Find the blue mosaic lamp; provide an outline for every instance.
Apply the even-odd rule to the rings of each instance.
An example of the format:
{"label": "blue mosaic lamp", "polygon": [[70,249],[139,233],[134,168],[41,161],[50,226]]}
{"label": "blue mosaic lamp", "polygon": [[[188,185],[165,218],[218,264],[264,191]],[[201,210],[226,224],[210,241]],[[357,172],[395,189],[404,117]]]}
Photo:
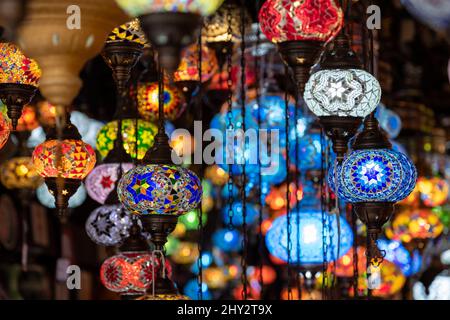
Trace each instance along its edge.
{"label": "blue mosaic lamp", "polygon": [[383,256],[376,244],[377,236],[382,232],[382,227],[392,215],[395,203],[407,197],[414,189],[417,177],[417,171],[410,159],[400,152],[391,149],[391,145],[386,136],[381,132],[377,119],[372,114],[366,118],[363,131],[357,136],[353,145],[353,150],[343,162],[330,170],[328,179],[330,187],[336,190],[339,198],[352,204],[356,214],[366,226],[370,244],[367,249],[367,254],[375,265],[382,262]]}
{"label": "blue mosaic lamp", "polygon": [[[301,263],[304,267],[320,265],[324,262],[322,231],[324,231],[327,241],[326,245],[329,249],[325,260],[330,261],[340,258],[351,248],[353,241],[353,235],[350,226],[344,218],[340,217],[341,236],[339,242],[337,230],[337,219],[336,215],[324,214],[328,227],[323,230],[322,212],[317,210],[300,212],[296,210],[291,213],[290,221],[291,229],[290,241],[293,248],[290,251],[290,262],[293,264]],[[283,215],[275,219],[267,233],[265,241],[270,254],[284,261],[288,262],[288,253],[287,216]]]}

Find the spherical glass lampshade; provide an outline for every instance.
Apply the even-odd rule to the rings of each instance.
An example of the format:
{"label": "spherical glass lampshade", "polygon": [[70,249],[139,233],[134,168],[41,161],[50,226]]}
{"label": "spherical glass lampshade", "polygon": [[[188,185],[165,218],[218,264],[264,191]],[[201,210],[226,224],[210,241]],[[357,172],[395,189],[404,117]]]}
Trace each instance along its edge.
{"label": "spherical glass lampshade", "polygon": [[3,185],[8,189],[20,189],[24,188],[29,189],[35,189],[42,183],[42,179],[35,169],[32,161],[30,157],[15,157],[6,161],[1,165],[0,170],[0,179]]}
{"label": "spherical glass lampshade", "polygon": [[140,44],[144,46],[150,46],[142,30],[141,29],[139,19],[135,19],[131,21],[121,25],[115,28],[107,38],[106,43],[113,43],[127,41],[136,43]]}
{"label": "spherical glass lampshade", "polygon": [[[293,264],[297,263],[300,257],[300,263],[307,265],[313,265],[322,264],[324,260],[322,230],[326,235],[328,251],[326,259],[329,261],[340,258],[343,255],[351,248],[353,241],[353,235],[350,226],[341,216],[340,220],[341,234],[338,257],[338,248],[337,221],[336,216],[324,212],[324,217],[329,227],[323,230],[322,216],[322,212],[318,211],[303,211],[305,212],[292,211],[290,220],[291,230],[290,240],[292,247],[290,251],[290,262]],[[287,216],[283,215],[275,219],[267,233],[265,241],[270,254],[286,262],[288,261],[288,253]]]}
{"label": "spherical glass lampshade", "polygon": [[201,201],[202,191],[200,180],[192,171],[178,166],[170,165],[153,165],[139,166],[125,173],[118,185],[118,195],[120,200],[127,210],[139,214],[159,214],[180,215],[196,208]]}
{"label": "spherical glass lampshade", "polygon": [[386,253],[385,260],[392,262],[400,269],[405,276],[410,276],[418,272],[420,268],[420,259],[415,259],[412,255],[400,242],[396,241],[391,241],[382,239],[377,241],[378,248]]}
{"label": "spherical glass lampshade", "polygon": [[293,0],[269,0],[264,3],[259,12],[259,20],[261,25],[261,29],[268,39],[275,43],[290,41],[302,41],[302,40],[327,42],[338,33],[343,24],[343,13],[336,0]]}
{"label": "spherical glass lampshade", "polygon": [[[58,177],[81,180],[85,178],[90,171],[94,168],[96,161],[95,152],[92,147],[81,140],[70,139],[59,142],[56,140],[48,140],[37,146],[33,151],[32,158],[36,170],[43,178],[52,177]],[[59,168],[56,162],[56,157],[59,143],[61,147],[61,164]]]}
{"label": "spherical glass lampshade", "polygon": [[[210,16],[205,19],[204,23],[204,27],[202,29],[202,36],[206,43],[223,42],[227,42],[231,41],[235,42],[240,41],[241,37],[241,26],[240,7],[234,4],[225,4],[219,8],[215,14]],[[230,24],[228,20],[229,15],[231,19]],[[228,33],[230,27],[231,29],[231,33]]]}
{"label": "spherical glass lampshade", "polygon": [[[159,107],[158,84],[157,82],[152,82],[148,83],[139,83],[137,91],[138,109],[139,113],[145,120],[154,121],[158,120],[159,116]],[[177,88],[168,84],[164,84],[164,113],[165,119],[172,121],[177,119],[183,112],[185,108],[182,95]]]}
{"label": "spherical glass lampshade", "polygon": [[411,14],[424,23],[436,29],[442,30],[446,30],[450,25],[450,3],[445,0],[401,0],[401,2]]}
{"label": "spherical glass lampshade", "polygon": [[352,151],[348,157],[343,161],[342,165],[338,165],[336,175],[335,168],[330,170],[328,180],[332,189],[335,190],[335,179],[337,179],[337,189],[339,198],[348,202],[354,203],[363,202],[397,202],[407,197],[413,190],[415,185],[417,174],[416,170],[413,164],[404,154],[388,149],[368,149],[366,150],[358,150]]}
{"label": "spherical glass lampshade", "polygon": [[[198,44],[193,44],[185,48],[184,48],[181,54],[181,60],[180,64],[174,74],[174,82],[183,81],[199,81],[199,74],[198,70],[199,66],[199,53]],[[216,56],[214,51],[203,44],[201,57],[202,59],[201,71],[202,77],[201,82],[205,82],[211,79],[218,69],[218,64]]]}
{"label": "spherical glass lampshade", "polygon": [[[126,294],[142,294],[151,287],[153,270],[152,265],[153,260],[151,254],[144,252],[122,252],[117,255],[111,257],[104,261],[100,270],[100,276],[102,284],[110,291]],[[154,272],[158,272],[155,265]]]}
{"label": "spherical glass lampshade", "polygon": [[232,252],[239,251],[241,247],[240,248],[241,242],[242,237],[238,230],[218,229],[220,230],[215,231],[212,238],[213,245],[217,247],[221,250],[225,252]]}
{"label": "spherical glass lampshade", "polygon": [[[99,203],[104,204],[109,195],[114,189],[118,179],[118,170],[120,164],[116,163],[106,164],[106,163],[98,166],[93,169],[88,175],[86,179],[86,188],[88,193],[90,197]],[[131,163],[123,163],[121,167],[122,167],[122,173],[125,173],[135,166]]]}
{"label": "spherical glass lampshade", "polygon": [[10,136],[11,126],[9,119],[8,120],[7,116],[0,112],[0,150],[5,145],[8,140],[9,136]]}
{"label": "spherical glass lampshade", "polygon": [[439,236],[443,232],[444,227],[438,216],[429,209],[421,209],[419,210],[409,211],[407,210],[402,212],[395,217],[390,227],[386,229],[386,234],[388,238],[408,243],[415,239],[422,240],[429,239],[433,239]]}
{"label": "spherical glass lampshade", "polygon": [[[147,151],[149,149],[153,146],[154,138],[158,131],[158,129],[156,125],[148,121],[141,120],[137,120],[137,125],[138,131],[136,135],[136,119],[122,119],[122,131],[123,146],[125,150],[132,158],[136,158],[136,137],[137,139],[137,155],[138,159],[142,159]],[[96,147],[103,159],[113,148],[115,139],[117,138],[118,124],[118,120],[113,121],[108,123],[101,128],[97,135],[97,140]]]}
{"label": "spherical glass lampshade", "polygon": [[[244,220],[243,216],[244,212],[244,207],[241,201],[234,201],[231,206],[232,214],[231,218],[231,222],[234,227],[238,227],[243,225]],[[250,225],[254,224],[257,220],[258,216],[258,208],[256,204],[250,203],[246,203],[246,225]],[[226,223],[230,222],[229,208],[228,204],[222,207],[222,220]]]}
{"label": "spherical glass lampshade", "polygon": [[376,78],[366,71],[358,69],[334,69],[330,70],[321,70],[311,75],[305,87],[304,99],[309,109],[317,116],[363,117],[374,111],[380,101],[381,95],[381,88],[379,83]]}
{"label": "spherical glass lampshade", "polygon": [[192,0],[188,1],[182,0],[166,0],[162,1],[158,0],[116,0],[117,4],[126,12],[131,16],[135,17],[148,14],[162,12],[176,12],[193,13],[206,16],[214,12],[224,0]]}
{"label": "spherical glass lampshade", "polygon": [[[43,183],[38,187],[36,191],[36,195],[40,203],[46,207],[51,209],[55,209],[55,199],[45,183]],[[70,197],[68,205],[69,208],[75,208],[81,205],[85,200],[87,196],[86,189],[82,183],[73,196]]]}
{"label": "spherical glass lampshade", "polygon": [[132,224],[132,220],[130,216],[123,208],[122,204],[117,204],[113,205],[105,205],[96,209],[91,213],[86,221],[85,228],[87,234],[92,241],[100,245],[107,246],[114,246],[121,242],[124,239],[129,236],[129,229]]}
{"label": "spherical glass lampshade", "polygon": [[414,300],[450,300],[450,273],[448,270],[444,270],[435,277],[427,289],[422,282],[418,282],[414,283],[412,290]]}
{"label": "spherical glass lampshade", "polygon": [[434,177],[430,179],[424,177],[420,177],[417,181],[417,188],[420,193],[420,197],[422,201],[426,206],[431,207],[440,206],[446,202],[449,194],[449,186],[447,182],[443,179],[438,177]]}
{"label": "spherical glass lampshade", "polygon": [[41,72],[36,62],[32,59],[27,58],[16,45],[10,43],[2,42],[0,45],[0,83],[12,83],[30,85],[37,87],[41,74]]}

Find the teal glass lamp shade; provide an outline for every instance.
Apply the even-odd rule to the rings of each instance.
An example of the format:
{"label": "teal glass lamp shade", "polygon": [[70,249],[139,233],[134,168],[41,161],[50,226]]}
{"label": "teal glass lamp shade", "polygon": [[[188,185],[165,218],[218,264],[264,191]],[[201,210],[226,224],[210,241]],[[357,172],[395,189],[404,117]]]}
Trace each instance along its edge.
{"label": "teal glass lamp shade", "polygon": [[199,178],[191,171],[185,168],[173,165],[159,165],[152,164],[138,166],[124,174],[118,185],[118,196],[120,201],[128,211],[138,214],[157,214],[180,215],[197,208],[201,200],[202,194],[202,188]]}
{"label": "teal glass lamp shade", "polygon": [[[36,189],[36,195],[40,203],[46,207],[52,209],[56,209],[55,202],[55,198],[50,192],[46,184],[44,182],[41,186]],[[87,196],[86,189],[82,183],[73,196],[70,197],[68,205],[69,208],[75,208],[80,206],[85,200]]]}
{"label": "teal glass lamp shade", "polygon": [[336,190],[335,180],[337,180],[337,191],[339,198],[347,202],[353,203],[366,202],[397,202],[405,198],[411,193],[415,186],[417,177],[417,172],[415,167],[411,160],[402,153],[388,149],[368,149],[352,151],[342,164],[337,166],[337,174],[334,167],[330,170],[328,178],[329,184],[332,190]]}
{"label": "teal glass lamp shade", "polygon": [[[341,216],[340,220],[341,232],[339,251],[338,246],[337,220],[336,215],[324,214],[326,224],[330,227],[323,230],[322,211],[306,211],[302,212],[296,211],[292,211],[290,219],[291,230],[290,239],[292,247],[290,251],[290,261],[293,265],[299,262],[303,265],[318,265],[324,262],[322,230],[324,231],[328,249],[326,259],[328,261],[340,258],[351,248],[353,241],[353,235],[349,224]],[[283,215],[275,219],[272,225],[267,232],[265,240],[268,249],[271,255],[286,262],[288,261],[288,251],[287,216]]]}

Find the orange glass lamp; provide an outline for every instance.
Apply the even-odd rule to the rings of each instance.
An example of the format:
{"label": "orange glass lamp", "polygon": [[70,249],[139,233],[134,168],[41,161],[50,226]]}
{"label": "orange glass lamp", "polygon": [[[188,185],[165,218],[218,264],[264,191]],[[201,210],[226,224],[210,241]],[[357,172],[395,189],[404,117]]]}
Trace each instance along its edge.
{"label": "orange glass lamp", "polygon": [[411,241],[422,243],[419,249],[423,249],[423,242],[429,239],[433,239],[437,237],[442,233],[444,226],[437,215],[429,209],[420,209],[412,211],[406,210],[397,215],[392,222],[391,226],[386,229],[386,234],[388,238],[401,241],[406,244],[413,242]]}
{"label": "orange glass lamp", "polygon": [[36,112],[34,107],[30,105],[25,105],[23,108],[21,117],[19,118],[16,130],[19,131],[31,131],[39,127],[39,122],[37,117]]}
{"label": "orange glass lamp", "polygon": [[62,218],[68,206],[68,201],[73,194],[77,191],[82,181],[94,167],[96,162],[95,150],[89,145],[83,142],[77,128],[71,124],[69,120],[64,128],[61,141],[57,140],[56,129],[48,133],[46,141],[36,147],[33,152],[32,158],[36,171],[43,177],[48,188],[55,198],[55,204],[59,214]]}
{"label": "orange glass lamp", "polygon": [[[139,113],[145,120],[152,121],[158,120],[158,82],[151,82],[149,83],[140,83],[137,90],[138,108]],[[171,121],[176,120],[183,112],[185,108],[182,95],[176,87],[168,84],[164,84],[164,118]]]}
{"label": "orange glass lamp", "polygon": [[10,135],[10,123],[6,116],[1,112],[0,113],[0,148],[1,150],[6,143],[7,142]]}
{"label": "orange glass lamp", "polygon": [[37,89],[38,83],[41,76],[41,72],[35,61],[26,57],[16,45],[8,43],[0,43],[0,97],[8,109],[7,114],[11,121],[12,129],[16,130],[17,124],[22,112],[23,106],[29,103],[33,97]]}
{"label": "orange glass lamp", "polygon": [[420,198],[423,204],[428,207],[433,207],[442,205],[446,202],[449,194],[449,186],[447,182],[443,179],[438,177],[434,177],[429,179],[422,177],[417,180],[417,188],[420,193]]}
{"label": "orange glass lamp", "polygon": [[[179,90],[183,93],[188,104],[189,104],[194,93],[197,88],[202,89],[199,85],[208,82],[216,72],[218,68],[218,64],[215,52],[206,46],[202,46],[201,59],[201,80],[199,74],[199,46],[197,43],[185,48],[182,52],[180,65],[174,74],[174,81]],[[198,95],[201,92],[197,92]]]}

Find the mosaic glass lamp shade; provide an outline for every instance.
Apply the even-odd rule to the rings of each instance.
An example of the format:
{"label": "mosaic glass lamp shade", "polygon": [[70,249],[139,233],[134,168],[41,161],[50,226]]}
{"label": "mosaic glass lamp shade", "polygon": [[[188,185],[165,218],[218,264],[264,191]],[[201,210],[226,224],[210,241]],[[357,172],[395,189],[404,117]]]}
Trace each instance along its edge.
{"label": "mosaic glass lamp shade", "polygon": [[381,95],[381,88],[379,83],[376,78],[366,71],[358,69],[329,69],[325,70],[321,70],[311,75],[305,87],[304,99],[309,109],[317,116],[364,117],[374,111],[380,101]]}
{"label": "mosaic glass lamp shade", "polygon": [[16,45],[9,43],[0,43],[0,83],[10,83],[30,85],[37,87],[41,74],[41,72],[36,62],[32,59],[27,58]]}
{"label": "mosaic glass lamp shade", "polygon": [[10,128],[11,126],[9,121],[8,120],[7,116],[0,112],[0,150],[5,145],[9,138],[11,129]]}
{"label": "mosaic glass lamp shade", "polygon": [[[152,255],[146,252],[122,252],[117,255],[111,257],[104,261],[100,270],[100,276],[102,284],[109,290],[115,292],[123,294],[131,295],[135,294],[140,295],[144,293],[151,287],[153,270],[152,265]],[[155,272],[157,272],[157,268],[155,267]]]}
{"label": "mosaic glass lamp shade", "polygon": [[214,246],[225,252],[234,252],[240,250],[241,241],[242,237],[238,230],[218,229],[220,230],[215,231],[212,237],[212,241]]}
{"label": "mosaic glass lamp shade", "polygon": [[331,188],[335,191],[335,177],[337,180],[337,190],[339,198],[348,202],[354,203],[363,202],[397,202],[407,197],[413,190],[415,186],[417,175],[416,169],[411,161],[404,154],[388,149],[368,149],[366,150],[358,150],[352,151],[348,157],[343,161],[342,165],[338,165],[336,174],[334,168],[330,169],[328,180]]}
{"label": "mosaic glass lamp shade", "polygon": [[338,4],[338,1],[332,0],[308,0],[304,1],[298,0],[269,0],[264,3],[259,12],[259,19],[262,31],[268,39],[275,43],[304,40],[327,42],[329,40],[338,33],[343,24],[343,13]]}
{"label": "mosaic glass lamp shade", "polygon": [[[239,227],[243,225],[243,205],[241,201],[236,201],[232,203],[231,208],[233,212],[232,219],[231,217],[231,222],[234,227]],[[258,215],[258,209],[256,205],[251,203],[246,203],[246,224],[251,225],[257,221]],[[222,220],[226,223],[230,222],[229,211],[229,205],[224,205],[222,209]]]}
{"label": "mosaic glass lamp shade", "polygon": [[444,231],[444,227],[438,216],[429,209],[421,209],[412,211],[407,210],[402,212],[395,217],[390,227],[386,229],[386,234],[388,238],[408,243],[414,240],[420,240],[433,239],[439,236]]}
{"label": "mosaic glass lamp shade", "polygon": [[48,140],[37,146],[33,151],[32,158],[36,170],[43,178],[55,178],[59,176],[63,178],[81,180],[85,178],[90,171],[94,168],[96,161],[95,152],[91,146],[80,140],[72,139],[68,139],[61,142],[61,164],[58,168],[56,161],[56,156],[59,142],[56,140]]}
{"label": "mosaic glass lamp shade", "polygon": [[[115,188],[118,178],[118,169],[120,164],[116,163],[106,163],[100,165],[96,167],[91,171],[87,177],[85,182],[87,191],[90,197],[99,203],[104,204],[109,195]],[[122,163],[122,172],[124,173],[128,171],[135,166],[131,163]]]}
{"label": "mosaic glass lamp shade", "polygon": [[135,17],[151,13],[166,12],[176,12],[193,13],[206,16],[214,12],[219,7],[223,0],[168,0],[163,1],[157,0],[116,0],[117,4],[126,12],[131,16]]}
{"label": "mosaic glass lamp shade", "polygon": [[450,3],[445,0],[401,0],[402,3],[411,14],[421,21],[432,27],[436,29],[447,30],[450,26]]}
{"label": "mosaic glass lamp shade", "polygon": [[34,107],[33,107],[29,105],[25,105],[22,110],[22,114],[18,121],[18,123],[16,129],[18,131],[31,131],[40,126],[39,125],[39,124]]}
{"label": "mosaic glass lamp shade", "polygon": [[97,244],[105,246],[114,246],[120,243],[125,238],[129,236],[129,229],[132,224],[131,216],[124,210],[122,204],[116,204],[112,205],[104,205],[94,210],[89,216],[85,225],[86,232],[90,239]]}
{"label": "mosaic glass lamp shade", "polygon": [[[51,209],[55,209],[55,199],[53,194],[49,190],[46,184],[44,183],[38,187],[36,191],[36,195],[40,203],[46,207]],[[73,196],[71,196],[68,203],[68,208],[74,208],[79,207],[85,200],[87,196],[86,189],[82,183]]]}
{"label": "mosaic glass lamp shade", "polygon": [[[180,64],[174,74],[174,82],[183,81],[199,81],[199,74],[198,70],[199,66],[199,53],[198,44],[193,44],[183,49],[181,56],[181,60]],[[216,56],[214,51],[206,46],[202,46],[202,62],[201,71],[202,77],[201,82],[205,82],[211,79],[218,69],[218,64]]]}
{"label": "mosaic glass lamp shade", "polygon": [[1,165],[0,170],[0,179],[3,185],[8,189],[24,189],[22,188],[31,189],[36,189],[42,183],[42,179],[35,169],[32,161],[30,157],[24,156],[22,157],[15,157],[6,161]]}
{"label": "mosaic glass lamp shade", "polygon": [[179,294],[148,294],[135,299],[138,300],[162,300],[167,301],[186,300],[192,300],[187,296]]}
{"label": "mosaic glass lamp shade", "polygon": [[420,268],[420,259],[415,258],[400,242],[381,239],[377,241],[378,248],[386,253],[385,260],[392,262],[400,269],[405,276],[410,276],[418,272]]}
{"label": "mosaic glass lamp shade", "polygon": [[147,214],[181,215],[196,208],[201,201],[202,191],[200,180],[192,171],[178,166],[170,165],[157,165],[151,164],[144,166],[138,166],[124,174],[118,185],[118,193],[119,199],[126,209],[133,213],[146,215]]}
{"label": "mosaic glass lamp shade", "polygon": [[121,25],[118,27],[114,28],[110,35],[109,35],[105,43],[111,43],[127,41],[136,43],[140,44],[144,46],[150,46],[144,34],[141,29],[139,19],[135,19],[131,21]]}
{"label": "mosaic glass lamp shade", "polygon": [[[291,240],[292,248],[290,251],[290,260],[292,264],[298,263],[298,256],[300,256],[300,263],[307,265],[313,265],[322,264],[324,257],[323,253],[322,222],[322,212],[318,211],[306,211],[302,212],[296,211],[292,211],[290,220],[291,228]],[[330,230],[337,230],[337,221],[336,216],[325,213],[325,219],[330,228],[323,230],[327,236],[327,242],[328,252],[327,261],[340,258],[343,255],[351,248],[353,241],[353,235],[350,226],[342,217],[340,218],[341,234],[339,253],[338,257],[338,238],[337,231],[330,235]],[[284,215],[275,219],[267,233],[265,241],[270,254],[286,262],[288,261],[288,254],[287,247],[288,243],[287,226],[287,217]],[[299,213],[299,220],[295,217]]]}
{"label": "mosaic glass lamp shade", "polygon": [[[132,119],[122,119],[122,131],[123,145],[125,150],[132,158],[136,158],[136,138],[138,139],[137,146],[137,158],[142,159],[148,149],[152,147],[154,142],[154,138],[158,130],[156,125],[151,122],[142,120],[137,120],[138,131],[136,135],[136,120]],[[117,138],[118,121],[116,120],[108,123],[101,128],[97,135],[97,140],[96,147],[103,159],[113,148],[115,139]]]}
{"label": "mosaic glass lamp shade", "polygon": [[[240,7],[234,4],[224,4],[212,15],[204,19],[204,26],[202,29],[202,37],[206,43],[228,42],[232,41],[235,42],[240,41],[241,37],[241,20],[240,13],[241,15]],[[230,16],[231,20],[228,24],[228,16]],[[231,26],[231,32],[229,35],[228,30]]]}
{"label": "mosaic glass lamp shade", "polygon": [[[158,99],[158,82],[151,82],[149,83],[140,83],[137,90],[138,108],[139,113],[145,120],[154,121],[158,120],[159,116]],[[177,88],[168,84],[164,84],[164,115],[166,120],[172,121],[177,119],[183,112],[185,108],[182,95]]]}

